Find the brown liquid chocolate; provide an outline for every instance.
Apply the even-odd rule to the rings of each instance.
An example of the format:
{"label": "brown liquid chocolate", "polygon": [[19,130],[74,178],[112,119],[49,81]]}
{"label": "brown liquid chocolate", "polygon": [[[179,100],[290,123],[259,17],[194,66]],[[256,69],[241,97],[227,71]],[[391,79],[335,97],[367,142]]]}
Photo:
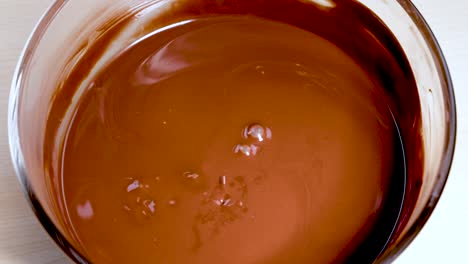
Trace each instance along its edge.
{"label": "brown liquid chocolate", "polygon": [[[267,9],[260,1],[190,1],[179,6],[159,21],[167,26],[138,41],[115,58],[93,79],[74,112],[61,153],[60,190],[55,190],[69,233],[86,258],[93,263],[203,263],[250,264],[371,262],[385,246],[397,222],[403,199],[403,190],[408,187],[399,131],[394,119],[405,120],[398,102],[391,101],[394,95],[386,90],[397,84],[413,89],[411,77],[405,75],[405,64],[389,55],[393,52],[368,43],[368,56],[359,60],[363,48],[355,48],[359,41],[349,37],[346,27],[362,30],[366,20],[347,21],[365,10],[349,1],[337,1],[333,9],[324,9],[310,3],[284,0],[270,2]],[[67,80],[57,98],[68,98],[81,78],[77,73]],[[51,113],[58,115],[64,111],[63,101],[55,104]],[[382,68],[371,61],[391,57]],[[93,62],[85,56],[77,71]],[[50,123],[50,135],[58,136]],[[323,22],[320,28],[311,22]],[[307,10],[310,22],[303,16]],[[96,51],[106,47],[95,45]]]}

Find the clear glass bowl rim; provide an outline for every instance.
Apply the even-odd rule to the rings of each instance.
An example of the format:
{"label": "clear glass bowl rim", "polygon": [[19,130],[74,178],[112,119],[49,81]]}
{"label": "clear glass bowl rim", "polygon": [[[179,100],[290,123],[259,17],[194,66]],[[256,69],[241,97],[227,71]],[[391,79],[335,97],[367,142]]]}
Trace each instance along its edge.
{"label": "clear glass bowl rim", "polygon": [[[21,87],[22,73],[29,65],[36,48],[42,37],[47,30],[49,25],[69,0],[56,0],[43,15],[32,32],[21,54],[13,77],[10,91],[8,111],[8,134],[11,157],[15,171],[28,202],[39,221],[58,246],[74,261],[81,264],[90,263],[61,233],[46,213],[33,190],[29,181],[27,172],[24,166],[24,161],[19,142],[18,125],[18,103]],[[440,168],[438,172],[439,178],[434,186],[445,186],[450,170],[455,150],[457,124],[456,107],[453,85],[447,64],[441,49],[431,29],[415,5],[409,0],[396,0],[404,9],[416,26],[433,54],[434,63],[441,69],[441,81],[445,84],[447,97],[443,101],[448,106],[449,122],[445,129],[447,146],[444,151]],[[390,263],[400,255],[416,237],[427,221],[435,208],[444,188],[436,188],[432,193],[433,199],[427,202],[423,210],[404,237],[386,253],[382,263]]]}

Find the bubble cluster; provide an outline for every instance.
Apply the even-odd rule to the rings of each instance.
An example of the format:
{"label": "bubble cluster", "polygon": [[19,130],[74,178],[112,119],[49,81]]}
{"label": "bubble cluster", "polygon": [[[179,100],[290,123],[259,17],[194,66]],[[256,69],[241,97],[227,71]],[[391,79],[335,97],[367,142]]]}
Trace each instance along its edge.
{"label": "bubble cluster", "polygon": [[[248,183],[256,183],[253,177],[245,178],[244,176],[223,174],[213,177],[215,175],[206,175],[200,168],[194,167],[184,171],[179,174],[178,184],[180,184],[181,191],[186,192],[182,196],[177,192],[163,198],[158,195],[158,190],[167,184],[163,175],[154,176],[149,180],[131,177],[125,178],[126,182],[122,189],[123,201],[122,208],[135,223],[140,224],[151,223],[158,214],[164,214],[164,210],[177,210],[184,202],[181,198],[188,194],[194,199],[200,199],[200,204],[192,226],[195,237],[194,249],[200,246],[204,240],[203,236],[211,236],[216,234],[220,228],[245,216],[249,212],[248,203]],[[234,154],[252,158],[258,155],[260,151],[272,138],[272,132],[270,128],[257,123],[252,123],[242,129],[238,142],[233,149]],[[80,214],[84,219],[92,217],[92,208],[89,202],[78,208]]]}
{"label": "bubble cluster", "polygon": [[270,128],[261,125],[257,123],[254,123],[247,126],[242,130],[242,134],[243,142],[239,144],[235,145],[233,150],[235,154],[241,154],[248,157],[256,156],[260,149],[260,144],[264,143],[267,140],[272,140],[272,132]]}
{"label": "bubble cluster", "polygon": [[217,234],[222,227],[243,217],[248,213],[247,201],[248,197],[248,185],[243,176],[230,177],[226,175],[223,175],[218,178],[218,182],[213,188],[202,193],[203,198],[195,218],[192,228],[195,239],[193,247],[194,250],[198,249],[203,244],[203,240]]}
{"label": "bubble cluster", "polygon": [[131,178],[127,178],[128,182],[126,185],[125,191],[122,194],[124,198],[123,200],[122,209],[128,213],[129,217],[134,220],[140,223],[146,219],[153,216],[157,214],[157,202],[153,195],[149,184],[145,183],[138,179]]}

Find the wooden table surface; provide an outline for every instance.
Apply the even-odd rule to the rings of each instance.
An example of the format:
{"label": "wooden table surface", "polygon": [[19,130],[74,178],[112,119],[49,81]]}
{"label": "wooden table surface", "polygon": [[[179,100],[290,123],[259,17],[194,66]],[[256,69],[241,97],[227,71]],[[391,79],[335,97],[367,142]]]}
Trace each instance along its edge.
{"label": "wooden table surface", "polygon": [[[420,235],[410,247],[396,262],[397,264],[424,263],[433,263],[468,264],[468,256],[466,252],[468,243],[468,164],[468,0],[413,0],[426,18],[437,36],[447,59],[455,85],[458,107],[458,137],[456,153],[449,181],[437,209]],[[7,138],[7,111],[9,88],[15,65],[26,40],[37,21],[53,0],[0,0],[0,264],[54,264],[71,263],[48,236],[37,221],[25,200],[13,171],[10,159]]]}

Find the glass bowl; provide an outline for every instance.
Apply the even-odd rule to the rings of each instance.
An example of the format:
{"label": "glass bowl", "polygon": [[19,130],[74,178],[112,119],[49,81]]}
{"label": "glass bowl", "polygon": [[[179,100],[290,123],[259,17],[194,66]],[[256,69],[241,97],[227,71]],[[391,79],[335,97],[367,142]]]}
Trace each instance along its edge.
{"label": "glass bowl", "polygon": [[[49,115],[49,107],[60,85],[57,81],[59,73],[69,70],[73,63],[79,60],[86,48],[86,40],[90,43],[106,23],[115,18],[115,14],[131,12],[151,5],[153,9],[164,8],[166,0],[57,0],[48,10],[37,25],[28,42],[19,61],[13,80],[10,94],[8,120],[10,150],[16,172],[32,208],[45,229],[66,254],[77,263],[89,263],[72,234],[68,233],[56,210],[57,204],[53,199],[50,186],[56,183],[50,171],[54,169],[48,167],[43,153],[49,150],[51,159],[58,159],[59,155],[44,145],[45,128]],[[414,5],[408,0],[356,0],[371,10],[378,19],[389,28],[398,41],[407,58],[417,85],[421,114],[422,143],[424,151],[422,180],[417,188],[407,190],[412,196],[417,197],[402,215],[396,231],[385,249],[374,263],[390,263],[410,244],[429,218],[441,195],[448,176],[454,151],[456,132],[456,114],[454,94],[451,80],[445,60],[437,42],[430,29]],[[136,32],[132,35],[116,40],[109,52],[114,54],[147,32]]]}

